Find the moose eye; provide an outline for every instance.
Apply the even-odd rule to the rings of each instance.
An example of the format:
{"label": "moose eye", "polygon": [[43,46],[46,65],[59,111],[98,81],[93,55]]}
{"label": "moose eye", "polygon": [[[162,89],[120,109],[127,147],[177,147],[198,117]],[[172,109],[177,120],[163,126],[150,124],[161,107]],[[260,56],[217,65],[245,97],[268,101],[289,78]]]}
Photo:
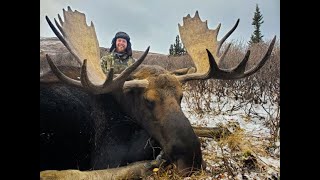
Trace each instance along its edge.
{"label": "moose eye", "polygon": [[146,105],[149,109],[153,109],[155,105],[155,101],[150,100],[146,99],[145,100]]}
{"label": "moose eye", "polygon": [[183,96],[182,94],[179,99],[180,104],[181,103]]}

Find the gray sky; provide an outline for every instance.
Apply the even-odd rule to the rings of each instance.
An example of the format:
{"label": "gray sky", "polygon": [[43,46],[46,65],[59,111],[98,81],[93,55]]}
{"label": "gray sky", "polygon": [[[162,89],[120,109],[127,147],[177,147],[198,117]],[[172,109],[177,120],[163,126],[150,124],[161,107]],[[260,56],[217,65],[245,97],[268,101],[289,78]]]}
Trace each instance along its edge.
{"label": "gray sky", "polygon": [[249,41],[254,28],[251,24],[257,3],[263,16],[264,23],[261,26],[261,31],[264,36],[264,40],[271,40],[275,34],[280,40],[280,0],[115,0],[54,0],[40,0],[40,36],[45,37],[54,37],[55,35],[49,27],[45,19],[46,14],[52,21],[58,14],[62,15],[62,8],[67,9],[68,6],[86,14],[88,24],[93,20],[100,46],[105,47],[110,47],[111,41],[117,31],[125,31],[130,35],[133,49],[143,51],[150,45],[150,52],[168,54],[170,45],[174,43],[176,35],[178,35],[178,23],[182,24],[182,18],[189,14],[193,17],[197,9],[202,21],[208,20],[208,28],[216,28],[218,23],[222,23],[218,37],[219,41],[233,26],[238,18],[240,18],[240,22],[237,28],[228,39],[229,41],[233,40],[246,42]]}

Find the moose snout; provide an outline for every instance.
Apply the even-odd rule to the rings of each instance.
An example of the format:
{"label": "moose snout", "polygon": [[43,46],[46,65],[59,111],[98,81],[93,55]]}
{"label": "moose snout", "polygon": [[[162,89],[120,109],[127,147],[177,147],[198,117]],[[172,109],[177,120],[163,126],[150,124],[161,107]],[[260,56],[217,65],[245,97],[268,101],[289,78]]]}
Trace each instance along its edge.
{"label": "moose snout", "polygon": [[201,146],[200,142],[198,138],[195,134],[189,121],[181,112],[180,116],[175,115],[171,115],[170,121],[166,123],[168,128],[165,136],[168,141],[163,147],[168,159],[177,166],[178,171],[182,173],[187,172],[193,171],[201,169],[203,162],[201,150]]}

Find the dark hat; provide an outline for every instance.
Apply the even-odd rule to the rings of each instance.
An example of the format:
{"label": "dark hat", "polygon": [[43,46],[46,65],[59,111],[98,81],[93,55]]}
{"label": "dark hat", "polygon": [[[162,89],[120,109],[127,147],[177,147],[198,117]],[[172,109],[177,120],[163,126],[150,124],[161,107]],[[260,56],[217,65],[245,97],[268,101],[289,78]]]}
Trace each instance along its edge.
{"label": "dark hat", "polygon": [[117,32],[115,36],[115,38],[122,38],[128,40],[126,41],[130,41],[130,37],[129,36],[127,33],[123,32],[119,31],[121,32]]}
{"label": "dark hat", "polygon": [[115,49],[116,45],[116,42],[117,38],[121,38],[126,39],[127,43],[127,46],[126,51],[129,56],[132,56],[132,52],[130,38],[128,34],[124,32],[120,31],[118,32],[117,32],[114,38],[113,38],[111,47],[109,51],[111,52]]}

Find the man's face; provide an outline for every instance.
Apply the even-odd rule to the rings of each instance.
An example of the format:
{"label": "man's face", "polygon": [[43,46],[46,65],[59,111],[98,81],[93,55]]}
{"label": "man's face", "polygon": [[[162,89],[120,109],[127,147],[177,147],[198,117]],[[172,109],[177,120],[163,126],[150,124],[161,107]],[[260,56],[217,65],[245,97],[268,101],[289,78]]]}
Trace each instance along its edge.
{"label": "man's face", "polygon": [[125,52],[125,51],[127,47],[127,43],[126,39],[121,38],[117,38],[116,43],[116,52],[122,53],[120,52]]}

